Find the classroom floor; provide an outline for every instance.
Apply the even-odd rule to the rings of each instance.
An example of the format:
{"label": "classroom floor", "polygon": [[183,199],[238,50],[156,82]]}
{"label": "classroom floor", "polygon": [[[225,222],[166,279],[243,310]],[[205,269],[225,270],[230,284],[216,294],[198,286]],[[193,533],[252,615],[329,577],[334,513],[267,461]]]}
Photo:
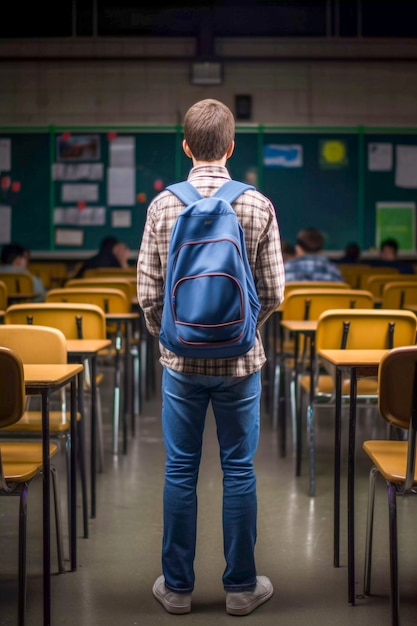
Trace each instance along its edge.
{"label": "classroom floor", "polygon": [[[111,453],[112,367],[103,364],[105,382],[102,386],[105,444],[105,471],[97,475],[97,516],[89,521],[89,539],[82,538],[81,504],[78,510],[78,570],[56,575],[55,547],[52,539],[52,624],[63,626],[160,626],[176,623],[205,626],[227,624],[240,618],[226,615],[221,578],[224,567],[221,526],[221,476],[213,417],[208,414],[199,484],[199,506],[196,581],[191,614],[180,617],[169,615],[152,596],[152,583],[161,572],[160,561],[164,451],[161,434],[159,381],[160,369],[156,364],[156,393],[144,401],[134,437],[130,436],[127,455]],[[296,626],[307,623],[311,626],[367,626],[372,623],[382,626],[390,624],[388,543],[386,490],[382,480],[378,480],[374,557],[373,596],[362,597],[363,560],[367,487],[369,463],[361,449],[361,441],[371,436],[385,436],[385,427],[373,409],[360,410],[357,434],[356,505],[356,605],[349,605],[347,594],[346,487],[346,418],[343,435],[341,567],[333,568],[333,408],[323,406],[317,412],[317,474],[316,497],[308,496],[308,470],[305,445],[301,476],[295,478],[290,429],[288,435],[288,455],[282,458],[278,452],[278,439],[267,412],[263,411],[259,449],[256,459],[258,487],[258,539],[256,552],[258,572],[271,578],[275,591],[271,600],[249,616],[242,618],[247,626]],[[0,510],[0,626],[11,626],[17,624],[17,498],[1,498]],[[401,625],[415,624],[417,606],[417,536],[415,529],[417,498],[403,498],[398,507],[401,601]],[[27,626],[42,626],[42,567],[41,480],[36,480],[29,489]]]}

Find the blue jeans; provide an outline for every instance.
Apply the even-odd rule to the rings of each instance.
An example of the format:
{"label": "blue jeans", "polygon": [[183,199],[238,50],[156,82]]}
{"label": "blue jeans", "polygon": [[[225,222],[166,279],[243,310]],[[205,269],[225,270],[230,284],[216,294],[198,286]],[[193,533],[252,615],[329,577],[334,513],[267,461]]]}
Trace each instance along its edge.
{"label": "blue jeans", "polygon": [[257,512],[256,479],[253,464],[253,458],[259,442],[261,381],[260,370],[246,377],[226,377],[183,374],[164,367],[162,381],[162,425],[166,456],[164,495],[164,528],[162,552],[162,565],[166,586],[173,591],[188,593],[193,590],[195,581],[194,566],[197,524],[197,482],[202,449],[202,442],[207,406],[211,402],[216,422],[223,476],[223,532],[226,567],[223,574],[223,583],[225,591],[242,591],[254,589],[256,582],[255,554]]}

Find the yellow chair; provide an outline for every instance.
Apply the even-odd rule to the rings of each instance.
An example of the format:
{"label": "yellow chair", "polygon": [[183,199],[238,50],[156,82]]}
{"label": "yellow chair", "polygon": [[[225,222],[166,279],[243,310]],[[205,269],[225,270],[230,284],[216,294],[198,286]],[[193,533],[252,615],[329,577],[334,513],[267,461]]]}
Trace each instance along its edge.
{"label": "yellow chair", "polygon": [[358,277],[358,283],[357,288],[364,289],[370,276],[385,275],[391,274],[393,276],[399,275],[400,273],[398,269],[393,267],[380,267],[376,266],[374,267],[370,266],[368,269],[361,271]]}
{"label": "yellow chair", "polygon": [[107,268],[103,267],[99,268],[94,268],[89,269],[84,272],[84,276],[85,278],[105,276],[110,277],[136,277],[137,268],[132,266],[131,268]]}
{"label": "yellow chair", "polygon": [[[369,486],[364,575],[364,594],[369,596],[371,585],[372,544],[374,520],[375,485],[378,474],[383,477],[387,486],[389,537],[391,626],[399,626],[398,540],[397,519],[397,496],[416,496],[417,477],[416,456],[417,413],[417,346],[395,348],[381,360],[378,376],[378,406],[380,415],[389,425],[402,429],[404,440],[368,440],[363,443],[363,449],[372,462],[369,481]],[[414,524],[414,517],[410,522]]]}
{"label": "yellow chair", "polygon": [[28,270],[31,274],[39,277],[47,290],[48,289],[62,286],[65,282],[67,280],[68,272],[67,264],[65,262],[51,261],[33,261],[31,260],[28,266]]}
{"label": "yellow chair", "polygon": [[417,308],[417,280],[413,281],[409,281],[403,274],[403,280],[401,281],[389,282],[383,287],[381,301],[381,308],[385,309],[388,308],[394,309],[395,308],[404,309],[408,308],[408,305],[413,305]]}
{"label": "yellow chair", "polygon": [[83,278],[74,278],[69,280],[65,283],[65,287],[104,288],[118,289],[124,292],[130,304],[131,304],[133,299],[136,295],[136,287],[129,278],[124,276],[120,277],[114,276],[93,276],[95,277]]}
{"label": "yellow chair", "polygon": [[3,322],[5,309],[7,308],[8,304],[8,292],[6,284],[4,282],[0,281],[0,323]]}
{"label": "yellow chair", "polygon": [[[19,545],[18,574],[18,625],[23,626],[26,622],[26,599],[27,577],[26,550],[27,520],[27,496],[30,483],[43,472],[42,442],[6,442],[0,441],[0,496],[18,496],[20,504],[18,529]],[[25,409],[25,389],[23,367],[23,362],[17,353],[1,345],[0,350],[0,429],[10,427],[21,419]],[[62,535],[57,474],[51,467],[52,482],[55,501],[55,514],[59,572],[63,572],[63,564]],[[49,447],[51,458],[57,453],[57,444],[51,443]]]}
{"label": "yellow chair", "polygon": [[[0,345],[8,348],[18,353],[24,364],[64,364],[68,362],[67,351],[67,345],[65,336],[60,330],[51,327],[23,324],[5,324],[0,326]],[[50,437],[59,443],[63,443],[66,459],[68,508],[68,522],[70,526],[70,464],[71,432],[70,411],[66,411],[65,400],[61,405],[60,410],[49,410],[49,421]],[[38,410],[25,410],[21,418],[11,426],[3,429],[0,433],[0,440],[14,438],[42,438],[42,412]],[[88,537],[87,481],[86,472],[86,461],[84,425],[80,423],[77,424],[80,472],[82,493],[84,536]],[[81,413],[77,411],[77,421],[81,420]],[[28,398],[26,405],[30,408]]]}
{"label": "yellow chair", "polygon": [[33,283],[31,274],[23,272],[2,272],[0,266],[0,281],[4,283],[6,286],[8,294],[8,302],[19,300],[32,300],[36,295],[33,288]]}
{"label": "yellow chair", "polygon": [[[5,324],[35,324],[57,328],[62,331],[67,339],[107,339],[105,314],[99,306],[93,304],[62,302],[44,302],[40,303],[25,303],[12,305],[5,311]],[[97,387],[97,431],[101,464],[103,461],[103,436],[102,415],[99,388],[102,377],[101,372],[96,379]],[[115,385],[114,392],[114,421],[120,414],[120,385]],[[84,360],[84,378],[86,385],[86,390],[91,391],[90,371],[89,362]]]}
{"label": "yellow chair", "polygon": [[339,263],[338,266],[344,280],[348,283],[351,288],[360,288],[360,277],[362,273],[367,272],[371,269],[370,264],[362,263]]}
{"label": "yellow chair", "polygon": [[[315,347],[316,353],[324,349],[391,349],[396,347],[416,344],[417,318],[411,311],[372,309],[334,309],[326,311],[319,316],[315,338]],[[314,408],[317,403],[334,401],[335,394],[335,379],[333,371],[323,369],[319,358],[315,358],[312,381],[310,373],[301,377],[300,386],[309,399],[307,410],[307,432],[309,451],[310,495],[315,495],[315,443]],[[357,400],[378,400],[377,378],[359,378],[357,385]],[[350,378],[342,379],[342,397],[348,401],[350,392]],[[336,448],[334,457],[340,459],[340,436],[335,436]]]}
{"label": "yellow chair", "polygon": [[405,281],[410,282],[417,281],[417,274],[403,275],[405,274],[382,273],[384,274],[372,274],[367,276],[365,281],[364,288],[370,291],[374,296],[377,301],[381,301],[383,289],[387,283],[397,282],[401,282]]}
{"label": "yellow chair", "polygon": [[[141,403],[138,371],[140,371],[139,352],[132,350],[133,340],[133,325],[137,320],[135,315],[131,310],[131,304],[124,291],[104,286],[98,287],[80,287],[76,286],[50,290],[46,296],[46,302],[80,302],[94,304],[101,307],[107,317],[107,333],[113,340],[113,345],[108,354],[114,358],[116,370],[119,368],[120,357],[124,354],[124,373],[125,385],[124,410],[127,414],[128,400],[130,396],[132,407],[132,435],[135,431],[134,425],[135,415],[139,413]],[[114,433],[113,452],[117,452],[116,438],[117,430],[117,425]],[[110,316],[117,316],[121,316],[115,323]],[[128,442],[124,441],[124,451]],[[131,365],[128,364],[131,355]],[[122,321],[125,316],[127,321]],[[132,371],[129,377],[129,370]]]}

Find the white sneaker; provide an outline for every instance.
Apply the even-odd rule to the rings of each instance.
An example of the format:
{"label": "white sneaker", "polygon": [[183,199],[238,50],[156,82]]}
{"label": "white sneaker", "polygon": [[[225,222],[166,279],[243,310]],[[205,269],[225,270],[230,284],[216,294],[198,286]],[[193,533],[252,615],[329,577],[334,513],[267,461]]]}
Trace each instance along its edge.
{"label": "white sneaker", "polygon": [[170,590],[165,586],[165,580],[163,574],[155,580],[152,591],[155,598],[160,602],[167,612],[174,614],[185,614],[191,612],[191,593],[177,593]]}
{"label": "white sneaker", "polygon": [[258,576],[256,586],[253,591],[233,592],[226,592],[226,610],[228,614],[235,615],[247,615],[269,600],[273,594],[273,587],[271,582],[267,576]]}

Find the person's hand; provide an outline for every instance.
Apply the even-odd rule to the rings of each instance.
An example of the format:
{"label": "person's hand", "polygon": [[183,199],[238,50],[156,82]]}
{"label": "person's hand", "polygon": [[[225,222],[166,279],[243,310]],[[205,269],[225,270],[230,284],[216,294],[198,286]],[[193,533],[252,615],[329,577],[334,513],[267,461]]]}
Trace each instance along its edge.
{"label": "person's hand", "polygon": [[113,253],[118,260],[122,268],[128,268],[129,266],[128,261],[130,250],[128,246],[124,242],[120,242],[115,245],[113,249]]}

